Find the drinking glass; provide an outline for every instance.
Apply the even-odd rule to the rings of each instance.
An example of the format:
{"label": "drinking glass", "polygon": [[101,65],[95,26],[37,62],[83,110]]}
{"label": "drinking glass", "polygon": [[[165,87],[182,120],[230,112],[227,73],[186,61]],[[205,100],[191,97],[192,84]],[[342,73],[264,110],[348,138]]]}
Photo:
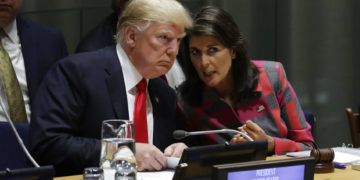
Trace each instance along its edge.
{"label": "drinking glass", "polygon": [[88,167],[84,169],[83,176],[83,180],[102,180],[104,179],[103,174],[103,169],[102,169],[98,167]]}
{"label": "drinking glass", "polygon": [[127,120],[112,119],[103,121],[102,126],[102,142],[100,162],[100,167],[103,169],[115,169],[115,179],[123,179],[129,180],[136,179],[136,168],[135,149],[134,132],[134,128],[133,123]]}

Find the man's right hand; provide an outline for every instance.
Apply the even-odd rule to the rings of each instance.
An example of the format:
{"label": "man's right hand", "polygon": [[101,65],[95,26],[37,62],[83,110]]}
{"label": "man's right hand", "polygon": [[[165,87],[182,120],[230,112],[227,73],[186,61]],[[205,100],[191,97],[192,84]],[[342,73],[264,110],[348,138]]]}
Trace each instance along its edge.
{"label": "man's right hand", "polygon": [[139,171],[151,170],[149,171],[157,170],[161,170],[165,168],[166,166],[166,158],[164,154],[156,147],[154,145],[142,143],[136,143],[136,148],[135,146],[136,151],[137,169]]}

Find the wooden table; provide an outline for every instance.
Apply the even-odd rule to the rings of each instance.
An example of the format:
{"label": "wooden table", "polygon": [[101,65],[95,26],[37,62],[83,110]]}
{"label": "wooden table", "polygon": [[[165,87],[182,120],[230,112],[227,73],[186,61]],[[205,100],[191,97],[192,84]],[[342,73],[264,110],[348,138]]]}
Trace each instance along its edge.
{"label": "wooden table", "polygon": [[[360,178],[360,171],[354,170],[351,169],[351,165],[349,165],[345,168],[347,169],[339,169],[335,168],[335,171],[332,173],[320,173],[322,174],[316,173],[314,175],[314,180],[359,180]],[[282,156],[270,156],[272,157],[267,157],[267,160],[273,160],[286,158],[290,158],[292,157]]]}
{"label": "wooden table", "polygon": [[[315,173],[314,178],[314,180],[359,180],[360,178],[360,171],[354,170],[352,170],[350,165],[349,165],[345,168],[347,169],[336,169],[335,167],[335,171],[332,173],[327,173],[319,174]],[[75,176],[56,177],[55,180],[83,180],[82,175],[73,175]],[[267,160],[272,160],[288,158],[290,157],[282,156],[270,156],[272,157],[268,157]]]}

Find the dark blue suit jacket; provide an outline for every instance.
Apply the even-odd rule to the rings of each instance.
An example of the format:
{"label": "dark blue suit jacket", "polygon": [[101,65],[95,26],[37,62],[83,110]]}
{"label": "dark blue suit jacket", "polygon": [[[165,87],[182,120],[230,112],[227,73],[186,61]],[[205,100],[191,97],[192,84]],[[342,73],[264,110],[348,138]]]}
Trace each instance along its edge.
{"label": "dark blue suit jacket", "polygon": [[[111,46],[96,51],[84,53],[76,54],[62,60],[49,72],[41,86],[35,103],[36,107],[35,117],[31,122],[30,127],[32,148],[31,150],[36,159],[42,164],[54,164],[57,176],[61,175],[78,174],[82,172],[85,167],[94,166],[99,166],[100,152],[101,124],[103,120],[116,118],[128,120],[129,116],[125,86],[121,66],[117,55],[115,46]],[[162,79],[158,78],[149,80],[148,89],[153,107],[154,123],[154,145],[163,150],[169,145],[173,143],[172,133],[176,128],[175,112],[176,106],[176,96],[174,90],[169,87]]]}
{"label": "dark blue suit jacket", "polygon": [[116,27],[118,19],[118,13],[114,12],[108,16],[102,21],[93,29],[83,37],[77,46],[75,53],[93,51],[108,46],[117,44],[116,43],[116,41],[114,37],[116,34]]}
{"label": "dark blue suit jacket", "polygon": [[61,32],[53,28],[50,28],[36,23],[19,15],[18,14],[17,18],[17,25],[18,33],[20,40],[25,67],[26,73],[27,84],[29,93],[30,101],[30,105],[31,111],[33,108],[33,100],[35,97],[38,88],[42,80],[52,65],[58,60],[68,55],[68,54],[64,38]]}
{"label": "dark blue suit jacket", "polygon": [[[24,60],[28,90],[30,101],[30,108],[33,112],[33,101],[35,98],[36,93],[41,82],[47,72],[54,63],[67,55],[67,51],[62,33],[57,30],[43,26],[18,15],[16,19],[17,25],[18,35],[20,39],[22,53]],[[0,138],[9,142],[6,146],[2,144],[0,150],[1,160],[0,167],[18,168],[23,168],[27,166],[27,157],[16,141],[13,135],[8,133],[7,136],[1,136]],[[28,124],[16,125],[23,128],[18,129],[26,146],[28,143]],[[0,132],[10,128],[7,124],[3,124]]]}

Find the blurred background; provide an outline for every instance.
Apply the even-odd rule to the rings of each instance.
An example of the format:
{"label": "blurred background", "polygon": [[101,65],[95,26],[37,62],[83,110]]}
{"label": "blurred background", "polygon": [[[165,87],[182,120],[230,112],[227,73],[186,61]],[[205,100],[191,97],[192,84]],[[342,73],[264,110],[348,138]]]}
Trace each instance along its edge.
{"label": "blurred background", "polygon": [[[317,119],[316,140],[320,147],[326,147],[341,146],[342,142],[351,143],[350,132],[344,109],[349,106],[357,111],[360,100],[360,71],[356,68],[360,68],[360,1],[356,0],[180,0],[192,13],[196,13],[199,8],[206,5],[212,5],[220,7],[232,14],[247,39],[249,54],[252,59],[262,59],[278,61],[283,63],[289,79],[296,91],[303,108],[314,113]],[[22,14],[38,22],[61,29],[64,34],[69,52],[73,53],[79,40],[92,28],[112,12],[110,0],[23,0]]]}

